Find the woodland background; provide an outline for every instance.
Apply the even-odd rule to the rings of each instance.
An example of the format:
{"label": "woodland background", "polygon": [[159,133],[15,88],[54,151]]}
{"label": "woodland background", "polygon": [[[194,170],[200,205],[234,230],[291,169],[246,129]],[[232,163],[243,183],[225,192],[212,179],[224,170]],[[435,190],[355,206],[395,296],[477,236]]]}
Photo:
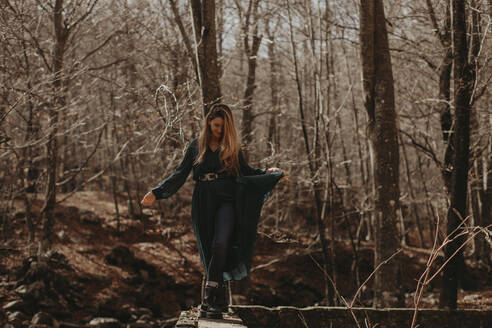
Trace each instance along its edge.
{"label": "woodland background", "polygon": [[[193,253],[193,240],[182,237],[191,232],[189,209],[192,180],[176,195],[147,209],[139,205],[143,195],[175,169],[188,142],[198,135],[204,114],[212,102],[221,101],[231,105],[251,167],[281,167],[291,180],[279,184],[264,208],[260,225],[259,258],[264,235],[277,245],[266,265],[273,265],[284,257],[283,273],[297,270],[280,245],[297,243],[299,249],[318,252],[308,260],[315,264],[311,273],[323,282],[324,289],[306,296],[309,304],[344,304],[340,295],[357,296],[360,303],[371,306],[413,306],[408,300],[431,291],[440,295],[440,307],[457,308],[458,290],[470,288],[490,292],[491,272],[491,244],[492,90],[488,85],[492,77],[491,0],[344,1],[228,0],[209,1],[159,0],[146,1],[114,0],[1,0],[0,5],[0,234],[5,284],[17,277],[11,273],[33,261],[44,263],[57,251],[63,253],[64,238],[82,217],[65,212],[87,210],[106,222],[94,225],[89,244],[104,244],[109,234],[116,236],[98,256],[102,258],[114,244],[130,243],[129,227],[139,227],[141,235],[152,234],[151,243],[175,243],[174,251],[185,259]],[[357,292],[372,270],[391,256],[391,260],[376,271],[375,280]],[[411,278],[405,256],[424,261]],[[108,216],[97,211],[96,202],[107,199]],[[190,282],[199,282],[200,269],[196,258],[195,277]],[[160,267],[152,269],[174,277],[176,273]],[[255,295],[256,303],[273,297]],[[439,268],[447,262],[443,282]],[[309,283],[299,278],[298,291]],[[183,309],[197,300],[180,303]],[[339,264],[349,268],[341,275]],[[179,308],[156,313],[175,313]],[[190,295],[196,298],[197,290],[194,286]]]}

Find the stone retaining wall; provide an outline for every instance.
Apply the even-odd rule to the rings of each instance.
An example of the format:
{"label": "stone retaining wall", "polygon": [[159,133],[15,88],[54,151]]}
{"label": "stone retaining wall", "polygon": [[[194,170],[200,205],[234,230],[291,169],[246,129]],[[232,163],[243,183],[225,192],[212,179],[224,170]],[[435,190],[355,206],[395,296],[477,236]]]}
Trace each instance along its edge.
{"label": "stone retaining wall", "polygon": [[[410,328],[415,310],[408,308],[391,308],[387,309],[355,308],[349,309],[345,307],[314,307],[300,308],[285,306],[273,308],[258,306],[237,305],[231,307],[234,311],[243,321],[248,328],[298,328],[314,327],[313,328],[349,327]],[[492,310],[449,310],[421,309],[418,313],[418,327],[437,328],[445,327],[454,328],[485,328],[492,327]]]}

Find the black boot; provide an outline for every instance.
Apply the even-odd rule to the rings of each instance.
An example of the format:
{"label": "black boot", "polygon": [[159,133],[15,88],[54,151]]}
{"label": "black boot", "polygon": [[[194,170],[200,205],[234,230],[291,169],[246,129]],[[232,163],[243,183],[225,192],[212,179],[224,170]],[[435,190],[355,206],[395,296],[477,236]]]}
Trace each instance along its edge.
{"label": "black boot", "polygon": [[220,283],[222,284],[219,284],[217,292],[216,305],[221,311],[221,312],[226,313],[228,312],[228,296],[226,287],[224,283]]}
{"label": "black boot", "polygon": [[200,310],[200,318],[218,319],[222,319],[222,314],[221,309],[217,305],[217,299],[219,288],[210,286],[205,286],[204,295],[203,301]]}

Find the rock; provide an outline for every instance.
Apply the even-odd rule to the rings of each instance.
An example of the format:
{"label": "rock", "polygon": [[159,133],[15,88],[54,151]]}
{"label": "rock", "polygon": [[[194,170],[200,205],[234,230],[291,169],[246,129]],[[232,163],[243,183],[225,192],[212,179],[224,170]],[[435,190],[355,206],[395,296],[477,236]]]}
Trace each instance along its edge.
{"label": "rock", "polygon": [[111,251],[105,258],[106,263],[116,266],[121,266],[121,265],[134,262],[135,260],[134,254],[132,253],[128,247],[120,245],[115,247]]}
{"label": "rock", "polygon": [[152,321],[152,316],[148,314],[145,314],[143,315],[139,318],[137,322],[139,321],[142,322],[148,322]]}
{"label": "rock", "polygon": [[136,321],[138,322],[131,323],[127,325],[126,324],[126,328],[151,328],[154,326],[151,324],[146,322],[140,321]]}
{"label": "rock", "polygon": [[76,324],[62,321],[62,322],[59,323],[59,328],[86,328],[90,327],[88,325]]}
{"label": "rock", "polygon": [[54,301],[53,299],[49,298],[45,298],[41,300],[40,300],[38,304],[39,305],[45,308],[47,308],[54,309],[59,307],[59,304]]}
{"label": "rock", "polygon": [[16,211],[13,215],[14,220],[22,219],[25,218],[26,214],[24,211],[18,210],[20,211]]}
{"label": "rock", "polygon": [[3,310],[6,311],[15,311],[24,309],[26,305],[25,304],[22,300],[16,300],[12,301],[3,306]]}
{"label": "rock", "polygon": [[127,284],[134,286],[140,284],[142,281],[140,276],[135,274],[129,274],[128,277],[127,277],[124,279]]}
{"label": "rock", "polygon": [[24,299],[28,299],[26,298],[37,300],[41,298],[45,295],[46,287],[43,281],[35,281],[35,282],[27,286],[25,285],[21,285],[14,291],[18,294]]}
{"label": "rock", "polygon": [[36,325],[47,325],[51,327],[58,328],[59,324],[55,318],[48,313],[44,312],[37,312],[33,317],[31,321],[31,324]]}
{"label": "rock", "polygon": [[67,206],[65,209],[68,214],[76,215],[80,214],[78,213],[80,212],[78,207],[74,206]]}
{"label": "rock", "polygon": [[157,322],[159,327],[162,328],[174,328],[177,324],[179,318],[170,318],[168,319],[162,320],[158,320]]}
{"label": "rock", "polygon": [[[146,305],[148,305],[150,300],[154,298],[155,289],[151,286],[147,284],[141,284],[136,290],[134,295],[139,303]],[[142,314],[141,312],[138,314]]]}
{"label": "rock", "polygon": [[100,219],[94,212],[86,210],[82,210],[81,212],[80,210],[80,218],[83,223],[90,224],[98,224],[100,223]]}
{"label": "rock", "polygon": [[59,230],[61,231],[57,232],[57,235],[60,240],[64,240],[66,236],[66,234],[64,230]]}
{"label": "rock", "polygon": [[153,314],[151,310],[147,308],[141,307],[143,308],[138,308],[135,313],[139,315],[140,316],[149,315],[147,316],[152,317]]}
{"label": "rock", "polygon": [[[105,262],[108,264],[121,267],[133,275],[137,275],[139,278],[139,280],[149,280],[156,279],[158,271],[154,265],[148,263],[144,260],[135,257],[131,250],[125,246],[119,245],[112,249],[110,253],[105,256]],[[159,279],[163,279],[160,276]]]}
{"label": "rock", "polygon": [[27,286],[25,285],[21,285],[19,286],[15,289],[15,292],[20,295],[24,295],[27,294]]}
{"label": "rock", "polygon": [[51,250],[50,253],[49,261],[50,267],[58,269],[63,269],[69,271],[74,271],[72,267],[71,268],[70,263],[69,261],[64,254],[53,250]]}
{"label": "rock", "polygon": [[474,301],[482,298],[482,296],[477,294],[469,294],[471,295],[466,295],[463,297],[463,301]]}
{"label": "rock", "polygon": [[23,322],[24,321],[28,319],[27,315],[19,311],[18,311],[8,314],[8,319],[7,317],[8,322],[17,327],[21,326]]}
{"label": "rock", "polygon": [[148,271],[144,270],[145,269],[140,269],[139,273],[143,280],[149,280],[149,275]]}
{"label": "rock", "polygon": [[58,301],[61,306],[65,308],[68,308],[68,302],[65,298],[64,296],[60,295],[58,295]]}
{"label": "rock", "polygon": [[89,322],[89,326],[91,327],[100,328],[119,328],[121,327],[121,323],[116,319],[112,318],[94,318]]}
{"label": "rock", "polygon": [[385,291],[384,290],[381,294],[381,298],[380,303],[381,301],[383,305],[387,307],[393,306],[397,304],[398,304],[398,300],[397,296],[395,292]]}
{"label": "rock", "polygon": [[[115,317],[119,320],[123,322],[128,322],[130,319],[131,321],[132,314],[135,310],[136,309],[132,308],[130,304],[125,304],[119,308],[118,315],[115,314]],[[133,320],[134,321],[137,319]]]}
{"label": "rock", "polygon": [[109,298],[100,303],[97,308],[95,312],[97,317],[104,318],[112,318],[117,320],[121,322],[127,322],[131,315],[130,309],[127,307],[123,307],[118,298]]}
{"label": "rock", "polygon": [[425,302],[431,304],[429,305],[433,305],[437,304],[438,300],[438,296],[433,293],[428,293],[428,294],[423,296],[421,299],[422,302]]}

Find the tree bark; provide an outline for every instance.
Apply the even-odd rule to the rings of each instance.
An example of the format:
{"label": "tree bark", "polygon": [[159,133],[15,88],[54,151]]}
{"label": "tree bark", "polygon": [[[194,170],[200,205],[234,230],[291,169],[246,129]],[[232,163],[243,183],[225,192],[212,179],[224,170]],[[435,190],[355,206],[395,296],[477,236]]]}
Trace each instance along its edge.
{"label": "tree bark", "polygon": [[[422,187],[424,191],[426,206],[427,204],[427,211],[429,218],[428,223],[430,234],[429,232],[430,244],[434,246],[434,238],[435,240],[438,219],[436,212],[437,211],[432,204],[432,198],[430,193],[427,187],[426,178],[423,172],[423,166],[422,159],[420,155],[420,152],[416,151],[417,163],[419,172],[419,176],[422,182]],[[438,241],[440,245],[440,236],[441,235],[437,234]]]}
{"label": "tree bark", "polygon": [[188,54],[196,71],[196,62],[194,59],[194,53],[192,49],[191,43],[181,18],[176,2],[176,0],[169,0],[169,3],[174,16],[174,20],[178,28],[183,39],[183,43],[184,43]]}
{"label": "tree bark", "polygon": [[[423,233],[423,229],[420,218],[419,211],[417,204],[416,193],[413,187],[411,171],[408,157],[405,144],[405,141],[400,138],[402,151],[405,164],[407,180],[409,191],[409,197],[410,203],[408,207],[412,209],[415,216],[418,233],[418,241],[419,247],[423,248],[425,244],[425,239]],[[431,233],[432,235],[432,230]]]}
{"label": "tree bark", "polygon": [[[360,8],[360,29],[361,51],[363,70],[363,82],[365,102],[365,106],[369,119],[369,135],[374,154],[374,182],[376,190],[376,206],[375,267],[395,253],[399,245],[399,239],[397,227],[397,210],[399,206],[399,155],[394,98],[394,91],[393,78],[383,4],[381,0],[362,0]],[[375,274],[374,301],[374,306],[390,306],[394,303],[389,296],[398,289],[398,258],[396,263],[384,264]]]}
{"label": "tree bark", "polygon": [[201,87],[203,105],[204,107],[204,116],[208,113],[210,106],[221,101],[222,97],[219,78],[219,69],[217,56],[216,41],[215,12],[215,1],[197,0],[191,0],[190,5],[193,18],[193,23],[195,42],[195,48],[200,87]]}
{"label": "tree bark", "polygon": [[[243,152],[246,159],[248,159],[249,155],[248,147],[252,141],[252,135],[253,129],[252,125],[254,116],[252,111],[253,105],[253,97],[256,86],[256,74],[257,60],[256,60],[259,48],[261,44],[262,37],[258,33],[258,6],[259,0],[250,0],[242,29],[243,31],[243,40],[245,52],[247,56],[248,71],[247,75],[246,86],[243,101],[242,130],[242,139],[244,146]],[[250,41],[250,31],[251,25],[253,25],[252,37]],[[253,21],[250,20],[252,16]]]}
{"label": "tree bark", "polygon": [[280,130],[277,129],[277,117],[279,114],[279,98],[278,85],[279,81],[278,76],[278,64],[276,56],[276,45],[274,33],[277,29],[276,27],[273,33],[270,30],[269,22],[266,22],[265,25],[266,32],[269,39],[268,48],[268,56],[270,68],[269,77],[270,84],[271,108],[272,112],[270,116],[268,132],[268,140],[273,146],[276,151],[280,151],[280,138],[279,134]]}
{"label": "tree bark", "polygon": [[462,250],[458,250],[463,242],[463,237],[456,236],[463,231],[462,221],[467,215],[467,191],[468,183],[469,151],[471,96],[474,78],[473,68],[468,61],[467,24],[465,4],[465,0],[453,0],[452,11],[454,67],[454,98],[456,118],[455,125],[455,151],[453,163],[452,177],[451,202],[447,216],[447,235],[453,240],[445,247],[445,254],[446,260],[450,259],[443,271],[440,299],[440,308],[457,309],[457,291],[460,278],[464,268],[464,261]]}
{"label": "tree bark", "polygon": [[[490,157],[490,148],[491,142],[490,137],[490,133],[484,138],[480,135],[480,131],[490,131],[490,125],[491,115],[486,113],[481,120],[479,111],[470,111],[471,116],[470,119],[470,143],[476,145],[470,149],[471,162],[475,169],[474,180],[470,181],[472,207],[474,215],[474,226],[487,227],[490,223],[490,185],[492,184],[490,170],[490,164],[492,160],[487,158]],[[480,52],[482,36],[483,35],[481,23],[480,5],[474,0],[470,3],[474,9],[471,14],[472,24],[472,31],[470,39],[472,58],[478,58]],[[490,264],[490,246],[485,237],[485,233],[481,233],[475,238],[474,257],[479,261],[488,265]],[[474,63],[474,72],[479,70],[478,63]],[[472,96],[470,101],[472,105],[477,98]],[[483,153],[479,150],[479,149],[483,149]],[[470,64],[474,62],[471,59]]]}
{"label": "tree bark", "polygon": [[453,119],[451,112],[451,99],[450,95],[451,79],[451,73],[453,62],[453,55],[451,43],[451,23],[450,0],[447,0],[444,25],[442,30],[438,27],[437,18],[430,0],[426,0],[429,14],[435,33],[443,48],[444,54],[442,63],[438,70],[439,78],[439,89],[437,110],[440,116],[441,130],[445,146],[444,165],[442,169],[442,175],[446,189],[449,195],[451,188],[451,179],[452,163],[455,150],[454,144]]}

